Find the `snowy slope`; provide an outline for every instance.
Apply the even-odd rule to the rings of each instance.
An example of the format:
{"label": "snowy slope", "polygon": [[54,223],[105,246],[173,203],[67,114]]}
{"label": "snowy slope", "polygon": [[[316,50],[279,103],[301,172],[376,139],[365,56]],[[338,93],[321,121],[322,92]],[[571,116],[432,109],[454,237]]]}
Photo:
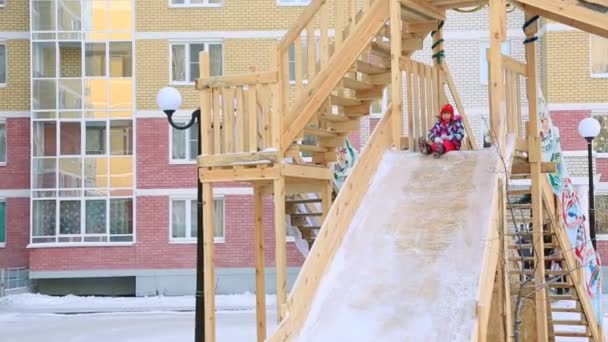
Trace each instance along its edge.
{"label": "snowy slope", "polygon": [[438,160],[408,152],[389,151],[385,154],[368,192],[365,196],[343,241],[318,290],[298,341],[469,341],[475,328],[475,309],[482,263],[482,256],[488,231],[493,190],[496,186],[496,159],[494,149],[474,152],[452,152]]}

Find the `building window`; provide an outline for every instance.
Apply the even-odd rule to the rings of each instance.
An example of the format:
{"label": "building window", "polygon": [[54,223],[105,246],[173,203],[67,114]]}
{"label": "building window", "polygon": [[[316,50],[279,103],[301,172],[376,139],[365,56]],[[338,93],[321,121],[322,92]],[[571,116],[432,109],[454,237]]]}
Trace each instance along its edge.
{"label": "building window", "polygon": [[174,43],[170,45],[171,81],[174,83],[193,83],[199,76],[199,53],[203,51],[209,51],[210,57],[210,76],[219,76],[223,74],[223,57],[222,44],[216,43]]}
{"label": "building window", "polygon": [[608,197],[607,193],[602,195],[595,195],[595,215],[597,231],[598,234],[608,234]]}
{"label": "building window", "polygon": [[[295,43],[290,45],[288,49],[288,55],[289,77],[290,82],[296,82],[296,76]],[[308,82],[308,56],[309,50],[307,46],[307,41],[306,37],[302,37],[301,41],[302,49],[302,68],[303,82]],[[320,60],[320,53],[319,40],[315,37],[315,69]]]}
{"label": "building window", "polygon": [[5,85],[6,85],[7,81],[7,74],[6,69],[7,71],[6,54],[6,45],[4,44],[0,44],[0,86]]}
{"label": "building window", "polygon": [[6,165],[7,159],[7,135],[6,122],[2,119],[0,119],[0,165]]}
{"label": "building window", "polygon": [[6,3],[6,0],[0,0],[0,7],[5,7]]}
{"label": "building window", "polygon": [[[490,46],[490,42],[484,41],[480,43],[480,80],[481,84],[486,85],[488,84],[489,72],[489,67],[486,56],[487,50]],[[506,55],[510,55],[510,44],[508,41],[501,44],[501,50],[502,54]]]}
{"label": "building window", "polygon": [[4,200],[0,200],[0,247],[6,246],[5,245],[6,241],[6,204]]}
{"label": "building window", "polygon": [[[190,129],[184,130],[180,130],[170,127],[171,133],[171,161],[182,162],[191,162],[195,161],[198,154],[198,123],[195,123]],[[183,124],[182,122],[177,124]]]}
{"label": "building window", "polygon": [[590,52],[591,74],[592,77],[608,77],[608,39],[599,36],[591,35],[590,38]]}
{"label": "building window", "polygon": [[[187,198],[189,199],[171,199],[170,212],[170,240],[174,242],[195,242],[197,237],[197,199]],[[224,237],[224,221],[225,215],[223,198],[216,198],[214,201],[214,237],[215,241],[223,241]]]}
{"label": "building window", "polygon": [[593,117],[597,119],[601,126],[600,134],[593,140],[594,150],[598,153],[608,153],[608,113],[604,114],[594,114]]}
{"label": "building window", "polygon": [[207,6],[210,7],[214,7],[221,6],[222,4],[222,0],[170,0],[170,5],[176,7],[203,7]]}
{"label": "building window", "polygon": [[277,5],[282,6],[306,6],[310,4],[310,0],[277,0]]}

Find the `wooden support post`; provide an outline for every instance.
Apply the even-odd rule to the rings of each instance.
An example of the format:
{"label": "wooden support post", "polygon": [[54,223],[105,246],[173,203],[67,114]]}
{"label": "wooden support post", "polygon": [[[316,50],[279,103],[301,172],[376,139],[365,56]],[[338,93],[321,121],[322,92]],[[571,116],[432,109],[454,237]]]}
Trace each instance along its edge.
{"label": "wooden support post", "polygon": [[507,200],[507,191],[505,182],[502,178],[499,182],[500,195],[499,200],[500,211],[499,236],[501,240],[501,248],[498,269],[499,274],[497,276],[502,283],[501,300],[504,308],[501,310],[502,322],[504,326],[505,335],[505,341],[510,342],[513,340],[513,327],[512,302],[510,284],[509,278],[510,280],[509,268],[507,267],[509,247],[509,244],[505,234],[508,230],[507,210],[506,206]]}
{"label": "wooden support post", "polygon": [[399,149],[401,137],[403,133],[402,101],[402,74],[400,66],[400,59],[402,54],[401,5],[398,0],[390,0],[390,24],[391,64],[391,76],[392,122],[392,127],[393,147]]}
{"label": "wooden support post", "polygon": [[286,233],[285,210],[285,178],[281,176],[273,181],[274,213],[275,237],[275,244],[276,262],[275,261],[276,274],[277,322],[280,322],[286,315],[287,296],[286,273],[287,269],[286,254]]}
{"label": "wooden support post", "polygon": [[[537,331],[537,341],[545,341],[548,339],[547,310],[546,306],[547,298],[547,289],[543,285],[545,281],[545,273],[543,227],[542,179],[541,166],[542,159],[541,150],[541,141],[539,132],[538,99],[536,77],[536,47],[535,43],[527,43],[525,47],[527,82],[526,86],[529,109],[529,122],[527,135],[529,144],[529,151],[528,158],[530,163],[531,177],[531,185],[533,238],[535,262],[535,273],[534,277],[537,290],[535,297],[535,304]],[[533,36],[537,31],[537,23],[533,23],[526,28],[525,32],[527,37]],[[525,20],[528,21],[533,15],[526,11]]]}
{"label": "wooden support post", "polygon": [[489,72],[490,78],[489,82],[490,102],[490,129],[495,139],[494,143],[499,145],[503,151],[506,144],[506,133],[504,129],[505,112],[504,103],[503,61],[501,55],[501,44],[506,38],[506,16],[505,12],[506,0],[489,0],[490,26],[490,35]]}
{"label": "wooden support post", "polygon": [[281,130],[283,119],[283,107],[284,109],[281,81],[283,79],[281,63],[281,54],[280,47],[278,44],[275,52],[273,64],[277,66],[278,78],[278,82],[269,86],[272,88],[272,97],[273,101],[271,113],[271,146],[280,151]]}
{"label": "wooden support post", "polygon": [[329,180],[323,184],[321,188],[322,190],[321,194],[322,204],[322,220],[324,220],[328,213],[331,207],[332,203],[332,195],[333,189],[332,180]]}
{"label": "wooden support post", "polygon": [[[443,55],[439,57],[439,55],[443,49],[443,43],[441,42],[443,38],[443,33],[442,24],[440,23],[435,31],[432,32],[432,37],[433,39],[432,44],[435,45],[432,51],[433,55],[437,55],[437,57],[433,59],[433,77],[435,100],[434,98],[435,104],[434,111],[433,115],[438,115],[438,112],[443,105],[445,105],[445,100],[443,95],[444,89],[441,78],[440,67],[443,62]],[[460,113],[461,115],[464,113]]]}
{"label": "wooden support post", "polygon": [[204,252],[204,285],[205,307],[205,342],[215,342],[215,271],[214,260],[214,214],[213,187],[211,183],[203,183],[203,212]]}
{"label": "wooden support post", "polygon": [[[200,103],[201,113],[199,119],[199,131],[202,138],[199,141],[200,146],[199,148],[203,155],[208,155],[211,150],[212,136],[211,125],[211,89],[207,88],[204,90],[200,91]],[[210,77],[210,71],[209,52],[199,52],[199,78]]]}
{"label": "wooden support post", "polygon": [[266,337],[266,302],[265,297],[266,293],[265,278],[264,234],[264,224],[263,220],[264,212],[263,189],[259,186],[254,186],[254,209],[255,229],[254,234],[256,269],[255,273],[256,277],[256,296],[257,338],[257,342],[263,342]]}

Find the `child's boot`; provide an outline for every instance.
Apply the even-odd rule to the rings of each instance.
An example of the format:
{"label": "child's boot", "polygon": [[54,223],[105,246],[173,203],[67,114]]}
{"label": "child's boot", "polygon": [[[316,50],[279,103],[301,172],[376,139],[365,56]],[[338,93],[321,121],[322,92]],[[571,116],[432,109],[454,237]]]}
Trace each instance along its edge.
{"label": "child's boot", "polygon": [[418,145],[419,149],[422,154],[429,154],[431,153],[431,149],[430,145],[426,142],[425,138],[421,137],[418,140]]}
{"label": "child's boot", "polygon": [[446,153],[445,152],[445,148],[443,144],[436,144],[436,150],[433,154],[434,158],[440,158],[442,154]]}

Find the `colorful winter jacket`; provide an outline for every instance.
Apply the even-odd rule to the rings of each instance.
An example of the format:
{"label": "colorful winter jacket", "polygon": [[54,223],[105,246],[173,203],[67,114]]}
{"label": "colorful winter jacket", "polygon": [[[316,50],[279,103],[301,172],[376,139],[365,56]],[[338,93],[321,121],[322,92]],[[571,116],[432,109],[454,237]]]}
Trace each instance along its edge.
{"label": "colorful winter jacket", "polygon": [[433,126],[428,135],[428,138],[432,141],[434,141],[436,137],[441,137],[444,135],[448,136],[448,140],[452,142],[459,150],[461,146],[461,142],[464,137],[464,126],[462,122],[461,117],[455,115],[452,120],[447,123],[440,120]]}

